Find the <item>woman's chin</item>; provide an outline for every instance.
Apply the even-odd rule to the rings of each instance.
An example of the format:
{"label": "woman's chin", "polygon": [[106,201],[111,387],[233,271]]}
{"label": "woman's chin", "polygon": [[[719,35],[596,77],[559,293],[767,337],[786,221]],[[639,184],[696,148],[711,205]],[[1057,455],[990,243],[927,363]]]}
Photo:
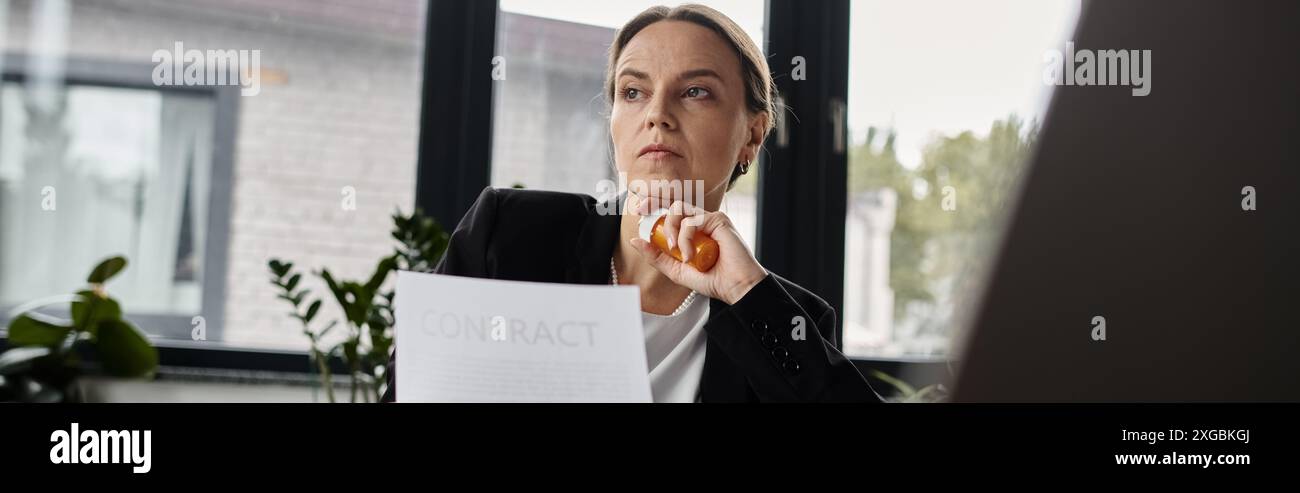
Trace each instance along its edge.
{"label": "woman's chin", "polygon": [[652,200],[651,207],[667,207],[675,200],[683,200],[695,205],[701,199],[706,191],[703,180],[691,179],[682,175],[670,173],[649,173],[628,177],[628,190],[639,197]]}
{"label": "woman's chin", "polygon": [[670,187],[674,183],[680,184],[690,176],[674,168],[668,167],[656,168],[644,167],[640,169],[632,172],[628,176],[629,188],[635,182],[643,183],[643,189],[653,189]]}

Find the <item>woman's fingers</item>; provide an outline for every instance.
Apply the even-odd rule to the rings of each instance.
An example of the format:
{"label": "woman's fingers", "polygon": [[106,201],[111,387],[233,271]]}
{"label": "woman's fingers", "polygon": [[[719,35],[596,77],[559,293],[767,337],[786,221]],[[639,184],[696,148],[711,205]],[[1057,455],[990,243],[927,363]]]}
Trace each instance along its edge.
{"label": "woman's fingers", "polygon": [[690,238],[683,237],[681,233],[681,226],[684,219],[688,216],[691,211],[686,203],[681,201],[674,201],[668,209],[668,214],[665,220],[665,228],[664,233],[668,240],[670,248],[677,247],[683,255],[683,260],[687,259],[687,252],[690,245]]}
{"label": "woman's fingers", "polygon": [[[677,244],[680,250],[683,262],[689,261],[693,252],[693,237],[688,230],[690,225],[688,222],[691,216],[692,211],[689,205],[681,201],[675,201],[671,210],[672,214],[676,215],[677,219],[676,230]],[[693,231],[692,227],[689,231]]]}
{"label": "woman's fingers", "polygon": [[707,234],[717,240],[723,256],[715,267],[707,272],[701,272],[674,258],[654,245],[638,238],[628,239],[645,261],[676,284],[690,288],[712,298],[717,298],[732,304],[749,289],[766,275],[766,271],[754,258],[724,213],[691,209],[688,204],[677,209],[689,215],[678,215],[678,234],[682,235],[678,241],[682,243],[683,259],[689,259],[688,241],[697,231]]}
{"label": "woman's fingers", "polygon": [[681,218],[680,212],[675,212],[680,210],[676,203],[668,206],[668,212],[664,219],[664,226],[663,233],[670,249],[677,247],[678,234],[678,228]]}
{"label": "woman's fingers", "polygon": [[[640,216],[645,216],[656,210],[666,209],[662,231],[669,249],[677,248],[681,256],[681,262],[688,262],[694,257],[694,238],[697,233],[713,236],[720,230],[730,225],[729,218],[722,212],[711,212],[685,201],[675,200],[665,208],[658,207],[662,200],[655,197],[645,197],[636,203],[634,209]],[[676,260],[669,256],[669,260]]]}
{"label": "woman's fingers", "polygon": [[681,246],[681,252],[683,257],[683,261],[689,261],[693,255],[694,251],[693,239],[701,224],[708,216],[693,215],[689,216],[682,220],[680,228],[681,230],[679,243]]}
{"label": "woman's fingers", "polygon": [[682,218],[678,226],[678,243],[684,261],[689,261],[694,253],[694,235],[703,221],[707,220],[709,215],[713,214],[699,207],[686,202],[679,201],[674,204],[682,214]]}
{"label": "woman's fingers", "polygon": [[639,238],[632,238],[628,240],[636,247],[645,261],[650,264],[674,282],[680,285],[686,285],[684,281],[681,277],[681,267],[683,264],[677,261],[650,243]]}

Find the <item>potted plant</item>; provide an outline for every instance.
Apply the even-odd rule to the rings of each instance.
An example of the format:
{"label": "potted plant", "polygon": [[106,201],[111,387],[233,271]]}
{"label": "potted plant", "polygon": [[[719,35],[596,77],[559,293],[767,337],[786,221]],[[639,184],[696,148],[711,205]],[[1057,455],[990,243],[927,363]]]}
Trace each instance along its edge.
{"label": "potted plant", "polygon": [[[392,216],[395,225],[390,235],[398,242],[394,253],[379,260],[373,272],[363,280],[339,279],[324,267],[314,273],[325,283],[345,318],[319,324],[317,320],[323,301],[309,298],[310,290],[300,285],[304,275],[295,269],[294,263],[274,258],[268,262],[272,283],[278,291],[277,297],[293,306],[289,316],[300,322],[304,336],[309,340],[309,355],[329,402],[336,402],[330,360],[340,359],[347,371],[350,387],[350,402],[378,402],[387,384],[385,372],[393,345],[393,290],[383,288],[390,274],[397,270],[423,272],[431,270],[445,251],[449,236],[434,219],[417,209],[408,217],[397,211]],[[327,335],[341,325],[346,331],[341,340],[325,348]]]}
{"label": "potted plant", "polygon": [[[78,380],[90,366],[84,360],[92,358],[104,373],[111,376],[130,378],[151,377],[158,364],[158,353],[144,334],[124,317],[120,303],[108,294],[104,284],[127,267],[127,260],[119,255],[104,260],[95,267],[87,278],[89,286],[73,295],[30,303],[15,311],[19,314],[10,321],[7,329],[9,349],[0,355],[0,401],[47,402],[78,402],[85,399]],[[59,303],[69,303],[69,320],[35,311]]]}

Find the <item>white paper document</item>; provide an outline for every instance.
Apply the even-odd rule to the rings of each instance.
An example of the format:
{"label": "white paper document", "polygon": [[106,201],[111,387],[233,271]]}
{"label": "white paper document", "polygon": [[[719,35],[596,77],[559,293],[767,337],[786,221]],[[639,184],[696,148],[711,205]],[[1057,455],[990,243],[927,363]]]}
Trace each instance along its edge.
{"label": "white paper document", "polygon": [[598,286],[492,280],[399,271],[395,296],[397,397],[398,402],[652,402],[637,289],[631,286]]}

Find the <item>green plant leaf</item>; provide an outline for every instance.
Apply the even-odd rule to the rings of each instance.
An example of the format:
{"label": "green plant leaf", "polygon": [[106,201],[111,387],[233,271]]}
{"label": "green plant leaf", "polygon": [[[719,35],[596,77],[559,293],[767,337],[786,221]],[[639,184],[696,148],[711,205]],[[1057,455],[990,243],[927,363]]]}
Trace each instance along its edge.
{"label": "green plant leaf", "polygon": [[319,310],[321,306],[322,301],[318,299],[311,304],[308,309],[304,317],[304,321],[308,322],[312,321]]}
{"label": "green plant leaf", "polygon": [[345,306],[345,310],[348,320],[356,327],[361,327],[365,322],[365,318],[371,304],[373,296],[369,296],[364,287],[352,281],[344,282],[344,288],[346,291],[347,303]]}
{"label": "green plant leaf", "polygon": [[367,324],[372,334],[376,333],[380,333],[388,327],[388,320],[383,315],[380,309],[376,308],[372,309],[368,315]]}
{"label": "green plant leaf", "polygon": [[156,350],[142,333],[128,322],[120,319],[100,320],[96,345],[99,357],[106,372],[114,376],[129,377],[139,377],[149,375],[158,365],[158,355]]}
{"label": "green plant leaf", "polygon": [[284,278],[293,267],[293,262],[284,262],[274,258],[268,261],[268,268],[279,278]]}
{"label": "green plant leaf", "polygon": [[109,297],[102,297],[89,289],[77,292],[80,300],[71,303],[70,309],[74,327],[93,333],[97,330],[99,321],[104,320],[120,319],[122,314],[120,306],[117,301]]}
{"label": "green plant leaf", "polygon": [[36,361],[51,354],[51,349],[47,347],[17,347],[6,351],[0,355],[0,375],[10,375],[23,372],[30,368]]}
{"label": "green plant leaf", "polygon": [[366,291],[372,295],[376,292],[396,266],[396,256],[389,256],[383,258],[377,265],[375,271],[368,282],[364,286]]}
{"label": "green plant leaf", "polygon": [[37,320],[25,314],[14,319],[8,326],[8,340],[10,345],[17,346],[41,346],[53,348],[61,343],[66,337],[72,327],[56,325]]}
{"label": "green plant leaf", "polygon": [[363,288],[353,281],[345,281],[340,284],[333,277],[327,269],[322,269],[319,274],[334,295],[339,305],[343,309],[346,319],[355,326],[360,326],[363,322],[365,308],[357,307],[362,297],[357,293]]}
{"label": "green plant leaf", "polygon": [[904,397],[910,397],[916,394],[916,389],[902,380],[898,379],[879,370],[871,370],[871,374],[875,377],[899,390],[900,394]]}
{"label": "green plant leaf", "polygon": [[301,279],[301,274],[294,274],[288,281],[285,285],[286,291],[292,291],[296,287],[298,283]]}
{"label": "green plant leaf", "polygon": [[102,284],[113,277],[127,266],[127,260],[121,256],[115,256],[104,260],[93,269],[86,282],[94,284]]}
{"label": "green plant leaf", "polygon": [[346,306],[346,301],[342,290],[331,274],[328,269],[322,268],[318,274],[326,283],[331,292],[339,302],[341,306]]}

